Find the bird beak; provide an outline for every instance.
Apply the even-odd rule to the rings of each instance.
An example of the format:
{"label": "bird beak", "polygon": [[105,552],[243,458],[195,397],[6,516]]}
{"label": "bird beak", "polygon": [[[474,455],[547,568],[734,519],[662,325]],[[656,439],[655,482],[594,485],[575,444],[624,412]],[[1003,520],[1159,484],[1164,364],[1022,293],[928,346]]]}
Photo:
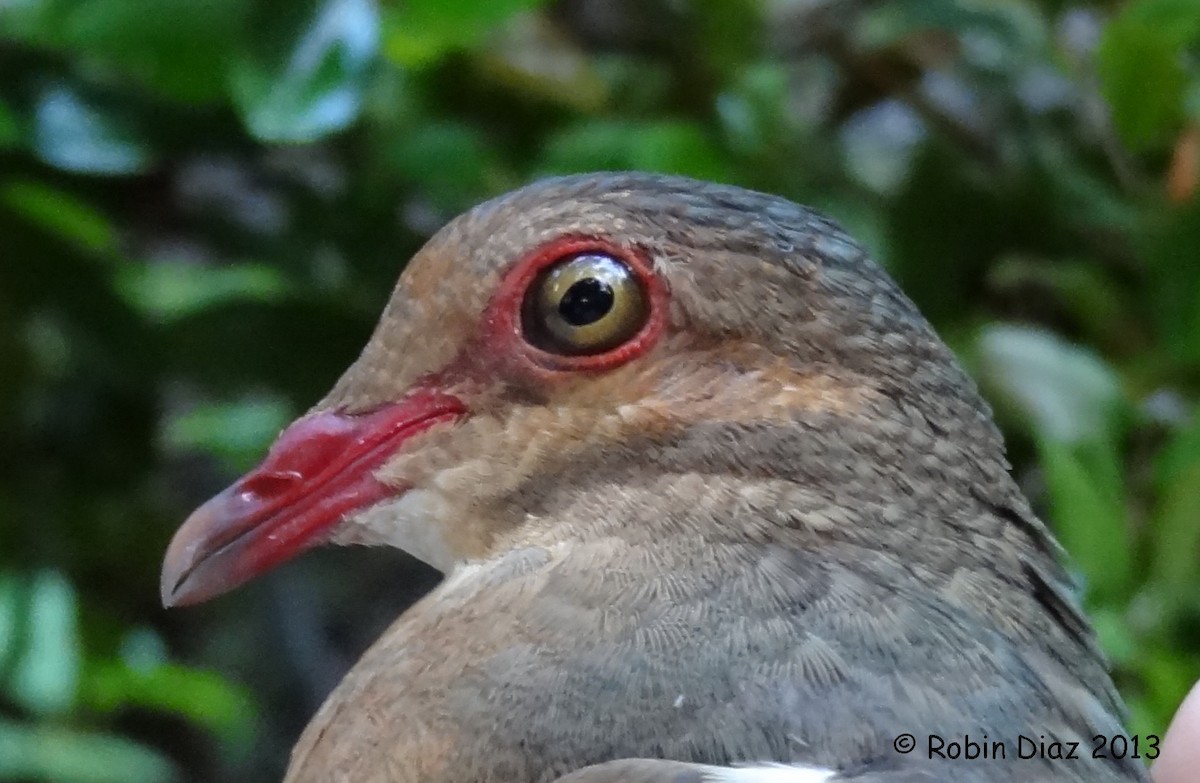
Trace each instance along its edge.
{"label": "bird beak", "polygon": [[195,510],[176,533],[166,552],[161,577],[162,602],[167,607],[197,603],[227,592],[327,539],[335,526],[348,516],[408,489],[382,483],[374,473],[405,441],[437,424],[455,420],[465,413],[465,407],[457,398],[442,393],[421,391],[370,412],[353,414],[337,411],[319,411],[301,418],[282,432],[261,465]]}

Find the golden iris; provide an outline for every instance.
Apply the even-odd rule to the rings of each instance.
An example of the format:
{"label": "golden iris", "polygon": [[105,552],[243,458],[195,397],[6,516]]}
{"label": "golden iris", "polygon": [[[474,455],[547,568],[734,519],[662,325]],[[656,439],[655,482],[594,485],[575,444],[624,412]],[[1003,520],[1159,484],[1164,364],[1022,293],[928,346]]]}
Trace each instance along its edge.
{"label": "golden iris", "polygon": [[551,267],[537,279],[526,297],[523,315],[525,333],[530,342],[542,349],[568,355],[594,354],[614,348],[634,336],[646,322],[649,308],[646,295],[635,273],[626,265],[615,258],[601,253],[587,253],[570,257]]}

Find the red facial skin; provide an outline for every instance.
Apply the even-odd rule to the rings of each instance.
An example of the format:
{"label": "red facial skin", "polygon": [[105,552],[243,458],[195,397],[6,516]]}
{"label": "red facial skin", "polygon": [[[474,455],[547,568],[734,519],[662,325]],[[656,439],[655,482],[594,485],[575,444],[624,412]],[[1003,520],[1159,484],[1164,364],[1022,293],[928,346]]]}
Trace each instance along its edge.
{"label": "red facial skin", "polygon": [[161,590],[164,607],[196,603],[226,592],[326,539],[332,525],[352,511],[364,508],[404,490],[381,483],[372,474],[405,440],[438,424],[453,421],[466,412],[458,398],[433,392],[419,392],[368,414],[351,415],[334,411],[321,412],[299,419],[282,432],[262,464],[197,509],[179,529],[168,548],[162,572]]}
{"label": "red facial skin", "polygon": [[[660,337],[666,322],[666,287],[640,252],[633,252],[602,240],[583,237],[564,237],[544,245],[515,266],[503,279],[482,319],[480,333],[487,355],[500,361],[497,370],[529,382],[552,384],[556,375],[581,372],[599,372],[619,366],[645,353]],[[543,271],[569,258],[590,253],[608,255],[618,259],[634,273],[645,290],[649,306],[648,319],[642,328],[628,340],[612,349],[593,355],[562,355],[539,349],[524,339],[521,320],[522,305],[529,288]]]}
{"label": "red facial skin", "polygon": [[[667,290],[640,253],[594,238],[566,237],[547,243],[522,260],[506,274],[480,320],[477,335],[448,366],[427,376],[395,401],[365,412],[319,411],[299,419],[281,433],[262,464],[198,508],[178,530],[165,554],[161,583],[163,606],[189,605],[220,595],[325,541],[342,520],[383,500],[403,494],[410,487],[383,484],[374,473],[410,438],[431,428],[451,424],[471,414],[467,404],[444,388],[484,387],[505,383],[536,388],[577,372],[600,372],[625,363],[645,353],[659,339],[665,327]],[[607,254],[621,260],[637,275],[646,292],[650,310],[645,326],[629,340],[613,349],[592,356],[564,356],[538,349],[524,339],[521,312],[527,289],[545,269],[572,256],[590,252]]]}

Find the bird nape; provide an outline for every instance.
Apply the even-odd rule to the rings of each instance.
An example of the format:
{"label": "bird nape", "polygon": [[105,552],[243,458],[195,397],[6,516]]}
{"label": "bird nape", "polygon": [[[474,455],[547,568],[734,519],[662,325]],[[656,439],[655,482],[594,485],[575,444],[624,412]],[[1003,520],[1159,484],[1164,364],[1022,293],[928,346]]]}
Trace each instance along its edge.
{"label": "bird nape", "polygon": [[[329,696],[293,751],[288,781],[466,783],[739,781],[896,783],[1042,781],[1146,781],[1141,761],[1091,757],[1091,737],[1122,733],[1121,705],[1050,536],[1010,477],[1000,434],[972,383],[913,305],[856,242],[826,218],[779,197],[680,178],[618,172],[546,180],[488,202],[447,224],[409,263],[367,347],[321,402],[282,433],[262,464],[196,511],[171,541],[161,577],[165,605],[209,599],[320,543],[398,546],[443,571],[445,580],[392,625]],[[1076,752],[1033,752],[1023,739]]]}

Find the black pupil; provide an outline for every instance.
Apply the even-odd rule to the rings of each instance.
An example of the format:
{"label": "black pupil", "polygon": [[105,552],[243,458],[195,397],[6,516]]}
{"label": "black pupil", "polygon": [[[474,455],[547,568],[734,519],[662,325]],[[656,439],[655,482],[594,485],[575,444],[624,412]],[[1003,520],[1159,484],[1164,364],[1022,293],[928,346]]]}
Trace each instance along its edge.
{"label": "black pupil", "polygon": [[579,280],[570,286],[559,302],[558,309],[563,319],[572,326],[579,327],[594,323],[607,315],[612,308],[614,300],[613,288],[601,280],[589,277]]}

